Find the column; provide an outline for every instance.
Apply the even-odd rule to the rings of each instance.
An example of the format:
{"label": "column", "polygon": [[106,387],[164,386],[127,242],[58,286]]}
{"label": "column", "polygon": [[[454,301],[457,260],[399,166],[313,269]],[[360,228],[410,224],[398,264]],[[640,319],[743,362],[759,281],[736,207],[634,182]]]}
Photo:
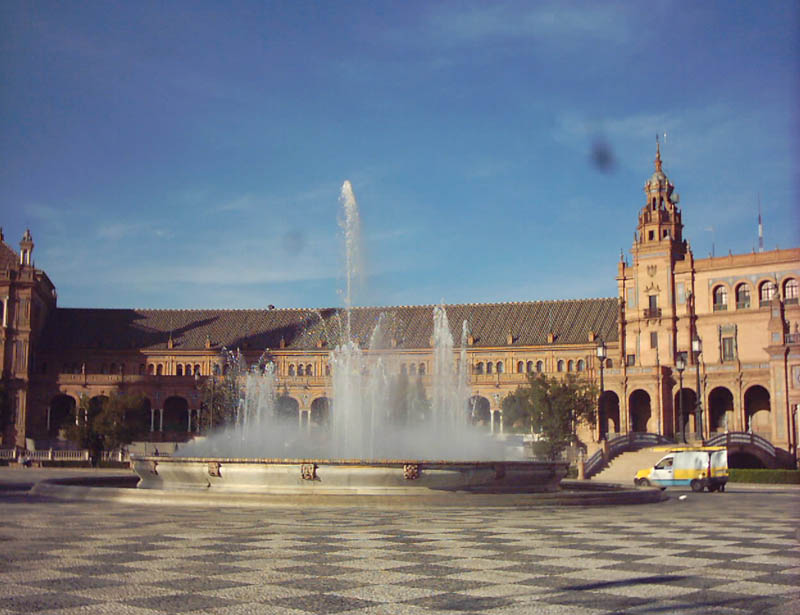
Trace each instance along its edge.
{"label": "column", "polygon": [[[151,432],[155,431],[154,430],[154,425],[155,409],[151,408],[150,413],[151,411],[150,431]],[[77,420],[76,423],[77,425]]]}
{"label": "column", "polygon": [[187,408],[187,428],[186,432],[191,433],[192,429],[191,430],[192,415],[193,411],[191,408]]}
{"label": "column", "polygon": [[163,433],[163,426],[164,412],[163,408],[158,410],[159,414],[159,431]]}

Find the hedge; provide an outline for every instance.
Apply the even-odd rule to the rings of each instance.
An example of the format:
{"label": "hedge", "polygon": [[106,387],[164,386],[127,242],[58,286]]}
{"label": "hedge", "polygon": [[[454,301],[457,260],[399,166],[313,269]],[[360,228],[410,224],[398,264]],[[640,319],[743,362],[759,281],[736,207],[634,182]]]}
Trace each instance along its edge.
{"label": "hedge", "polygon": [[754,483],[777,484],[800,484],[800,470],[776,469],[747,469],[729,468],[729,482],[736,483]]}

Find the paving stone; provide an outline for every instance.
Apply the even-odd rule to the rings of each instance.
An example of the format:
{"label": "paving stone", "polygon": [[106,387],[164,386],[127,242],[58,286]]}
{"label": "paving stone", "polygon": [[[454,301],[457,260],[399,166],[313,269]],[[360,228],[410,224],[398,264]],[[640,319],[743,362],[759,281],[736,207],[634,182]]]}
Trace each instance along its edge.
{"label": "paving stone", "polygon": [[694,496],[682,503],[672,500],[657,505],[573,508],[462,510],[438,509],[393,510],[325,508],[276,510],[228,509],[181,510],[177,508],[86,504],[0,496],[0,615],[38,614],[57,615],[163,615],[167,613],[228,615],[336,613],[344,615],[418,615],[480,613],[490,615],[653,613],[793,615],[800,612],[800,536],[800,493],[727,493],[720,498]]}

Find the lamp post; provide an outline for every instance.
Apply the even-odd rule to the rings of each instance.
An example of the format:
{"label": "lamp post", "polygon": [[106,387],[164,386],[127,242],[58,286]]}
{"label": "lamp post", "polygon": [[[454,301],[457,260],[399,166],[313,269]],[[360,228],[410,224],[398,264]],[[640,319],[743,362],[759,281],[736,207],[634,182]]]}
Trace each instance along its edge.
{"label": "lamp post", "polygon": [[679,430],[682,442],[686,444],[685,423],[684,405],[683,394],[683,372],[686,367],[686,362],[683,354],[679,354],[676,360],[676,369],[679,375],[679,395],[680,421]]}
{"label": "lamp post", "polygon": [[600,392],[598,400],[598,426],[599,430],[602,430],[602,422],[604,419],[602,403],[603,402],[604,384],[603,373],[607,351],[605,344],[601,341],[596,350],[596,354],[598,361],[600,380]]}
{"label": "lamp post", "polygon": [[694,354],[696,369],[697,388],[696,411],[696,416],[698,423],[698,432],[701,440],[703,440],[703,420],[702,397],[700,375],[699,357],[702,351],[702,341],[696,334],[692,341],[692,350]]}

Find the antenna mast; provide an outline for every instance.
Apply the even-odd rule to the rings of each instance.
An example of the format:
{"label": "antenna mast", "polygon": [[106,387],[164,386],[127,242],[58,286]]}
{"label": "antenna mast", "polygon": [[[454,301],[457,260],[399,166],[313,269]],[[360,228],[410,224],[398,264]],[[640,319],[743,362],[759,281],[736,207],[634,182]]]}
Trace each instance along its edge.
{"label": "antenna mast", "polygon": [[758,198],[758,237],[759,253],[764,251],[763,229],[761,213],[760,192]]}

